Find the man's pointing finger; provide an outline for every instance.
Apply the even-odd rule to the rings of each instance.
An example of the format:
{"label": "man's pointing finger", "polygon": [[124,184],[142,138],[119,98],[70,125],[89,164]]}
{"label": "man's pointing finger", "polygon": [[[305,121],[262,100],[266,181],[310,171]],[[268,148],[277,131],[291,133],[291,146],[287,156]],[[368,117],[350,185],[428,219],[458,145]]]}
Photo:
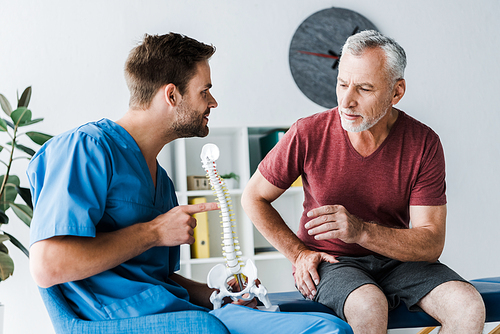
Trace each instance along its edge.
{"label": "man's pointing finger", "polygon": [[209,211],[217,210],[220,208],[219,203],[215,202],[211,202],[209,203],[201,203],[188,205],[184,205],[180,206],[183,211],[190,215],[197,213]]}

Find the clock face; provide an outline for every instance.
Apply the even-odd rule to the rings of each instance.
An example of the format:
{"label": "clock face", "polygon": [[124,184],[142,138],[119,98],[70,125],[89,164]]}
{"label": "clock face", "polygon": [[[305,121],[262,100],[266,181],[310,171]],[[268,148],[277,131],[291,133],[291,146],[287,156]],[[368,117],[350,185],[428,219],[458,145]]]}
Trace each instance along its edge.
{"label": "clock face", "polygon": [[292,39],[289,50],[289,63],[292,75],[299,89],[312,101],[328,109],[337,106],[336,86],[338,71],[338,60],[342,47],[349,36],[363,30],[378,30],[371,22],[363,16],[351,10],[333,7],[316,12],[303,21],[297,29]]}

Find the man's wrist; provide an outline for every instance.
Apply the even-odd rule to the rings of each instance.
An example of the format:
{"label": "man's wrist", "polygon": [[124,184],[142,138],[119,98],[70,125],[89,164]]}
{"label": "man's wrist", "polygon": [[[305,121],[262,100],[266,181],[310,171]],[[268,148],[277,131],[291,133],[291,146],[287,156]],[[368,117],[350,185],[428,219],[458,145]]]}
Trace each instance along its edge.
{"label": "man's wrist", "polygon": [[298,248],[296,252],[292,262],[294,266],[295,266],[299,259],[303,256],[305,252],[309,251],[309,250],[306,246]]}
{"label": "man's wrist", "polygon": [[149,222],[134,224],[137,226],[138,232],[143,235],[143,240],[145,241],[147,249],[153,248],[154,247],[161,246],[161,238],[159,229],[159,225],[156,219]]}
{"label": "man's wrist", "polygon": [[362,228],[361,227],[360,235],[358,243],[360,245],[364,245],[368,243],[371,235],[373,231],[373,228],[377,228],[375,227],[379,225],[376,221],[365,221],[360,219]]}

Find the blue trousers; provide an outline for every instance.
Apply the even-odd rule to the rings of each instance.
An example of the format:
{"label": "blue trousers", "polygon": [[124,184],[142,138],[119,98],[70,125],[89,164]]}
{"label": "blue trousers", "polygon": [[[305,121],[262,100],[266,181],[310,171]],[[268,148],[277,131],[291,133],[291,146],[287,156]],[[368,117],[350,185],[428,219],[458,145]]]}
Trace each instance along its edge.
{"label": "blue trousers", "polygon": [[245,334],[264,333],[268,334],[297,333],[307,334],[320,333],[343,334],[353,334],[351,327],[345,322],[339,318],[330,314],[313,312],[272,312],[262,311],[238,305],[229,304],[219,309],[208,312],[220,319],[232,334]]}

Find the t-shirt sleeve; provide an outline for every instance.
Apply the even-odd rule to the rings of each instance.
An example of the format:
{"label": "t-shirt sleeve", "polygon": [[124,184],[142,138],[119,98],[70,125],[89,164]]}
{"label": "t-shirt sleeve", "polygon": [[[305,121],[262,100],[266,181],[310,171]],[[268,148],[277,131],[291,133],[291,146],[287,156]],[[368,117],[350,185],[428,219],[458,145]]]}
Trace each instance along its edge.
{"label": "t-shirt sleeve", "polygon": [[445,169],[445,160],[443,148],[437,134],[432,132],[428,135],[431,137],[427,141],[417,178],[412,188],[410,199],[410,205],[419,206],[433,206],[444,205],[447,203],[446,194]]}
{"label": "t-shirt sleeve", "polygon": [[288,189],[295,180],[302,174],[303,168],[303,158],[300,153],[298,129],[298,123],[292,124],[292,126],[278,142],[275,146],[264,158],[259,165],[258,169],[265,179],[275,186],[281,189]]}
{"label": "t-shirt sleeve", "polygon": [[108,184],[110,173],[110,165],[106,151],[94,138],[84,133],[77,131],[61,137],[56,137],[49,142],[35,155],[27,169],[27,175],[30,183],[34,208],[34,212],[30,230],[30,245],[38,241],[57,236],[67,235],[87,237],[95,237],[96,231],[95,227],[102,217],[105,209]]}

